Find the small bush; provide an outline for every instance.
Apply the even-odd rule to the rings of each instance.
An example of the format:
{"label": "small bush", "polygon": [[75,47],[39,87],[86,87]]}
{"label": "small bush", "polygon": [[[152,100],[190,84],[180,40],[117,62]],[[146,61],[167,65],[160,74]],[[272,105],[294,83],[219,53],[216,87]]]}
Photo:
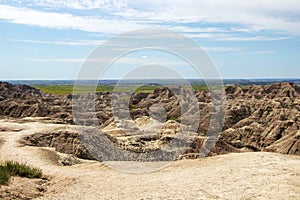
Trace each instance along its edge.
{"label": "small bush", "polygon": [[1,166],[0,167],[0,185],[4,185],[8,183],[10,175],[7,169],[5,168],[7,167]]}
{"label": "small bush", "polygon": [[41,178],[42,174],[42,170],[38,168],[33,167],[13,161],[7,161],[3,163],[5,164],[0,165],[0,185],[7,184],[10,176],[17,176],[29,178]]}

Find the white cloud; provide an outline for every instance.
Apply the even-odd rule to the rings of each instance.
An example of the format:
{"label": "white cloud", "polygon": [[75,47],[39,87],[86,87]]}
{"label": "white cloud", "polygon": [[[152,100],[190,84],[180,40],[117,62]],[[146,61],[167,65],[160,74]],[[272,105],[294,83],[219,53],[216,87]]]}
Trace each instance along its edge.
{"label": "white cloud", "polygon": [[275,41],[291,39],[293,37],[275,37],[259,36],[248,37],[242,36],[244,37],[240,36],[236,36],[226,37],[227,36],[223,37],[216,38],[217,41]]}
{"label": "white cloud", "polygon": [[82,10],[83,9],[120,9],[126,7],[126,2],[128,1],[122,0],[25,0],[29,2],[34,2],[34,4],[41,6],[49,7],[64,8],[69,8]]}
{"label": "white cloud", "polygon": [[26,59],[26,60],[34,62],[55,62],[72,63],[80,63],[82,64],[86,62],[93,63],[106,63],[104,62],[108,59],[106,58],[93,59],[91,58],[33,58],[29,59]]}
{"label": "white cloud", "polygon": [[231,32],[228,30],[223,28],[215,27],[198,27],[182,26],[169,26],[167,27],[173,30],[179,32],[188,33],[192,34],[190,33],[224,33]]}
{"label": "white cloud", "polygon": [[272,51],[271,50],[267,51],[241,51],[236,54],[246,54],[244,55],[253,54],[272,54],[276,53],[276,51]]}
{"label": "white cloud", "polygon": [[21,40],[11,39],[8,41],[21,42],[28,43],[45,44],[56,45],[73,46],[95,46],[99,45],[104,41],[102,40],[86,40],[62,41],[50,41],[32,40]]}
{"label": "white cloud", "polygon": [[285,32],[291,34],[300,34],[300,2],[297,0],[257,0],[247,1],[225,0],[203,0],[199,1],[187,0],[184,1],[180,0],[167,0],[162,2],[161,0],[154,0],[150,1],[129,1],[128,6],[130,8],[135,7],[142,7],[146,9],[128,9],[117,12],[118,15],[126,17],[139,19],[140,17],[158,21],[159,22],[179,22],[183,23],[194,22],[219,23],[229,23],[238,24],[251,27],[257,30],[275,30]]}
{"label": "white cloud", "polygon": [[31,59],[27,59],[27,60],[35,62],[60,62],[75,63],[82,63],[86,60],[84,59],[68,58],[57,58],[53,59],[37,58],[33,58]]}
{"label": "white cloud", "polygon": [[109,34],[115,34],[120,32],[139,28],[143,28],[143,25],[140,25],[132,21],[111,19],[106,19],[99,17],[94,17],[74,16],[70,14],[50,12],[44,12],[26,8],[22,8],[4,5],[0,5],[0,19],[8,20],[13,23],[20,24],[33,25],[43,27],[59,29],[73,29],[85,31],[90,32],[99,32]]}
{"label": "white cloud", "polygon": [[[109,58],[109,59],[113,60],[114,60],[113,65],[117,66],[122,65],[137,66],[141,66],[147,64],[147,65],[152,64],[171,66],[188,66],[189,64],[183,60],[178,60],[178,58],[171,59],[167,59],[160,57],[150,58],[147,55],[146,57],[150,59],[146,61],[148,63],[145,63],[145,58],[144,56],[140,57],[121,57],[115,60],[115,58]],[[37,62],[55,62],[76,63],[93,62],[96,63],[105,63],[108,59],[108,58],[90,59],[92,58],[30,58],[32,59],[27,59],[28,61]]]}
{"label": "white cloud", "polygon": [[[300,1],[296,0],[257,0],[247,1],[225,0],[203,0],[199,1],[187,0],[167,0],[163,1],[159,0],[123,0],[119,1],[115,0],[32,0],[34,1],[25,0],[18,3],[18,7],[0,4],[0,19],[8,20],[13,23],[31,25],[59,29],[73,29],[106,34],[115,34],[134,29],[149,27],[155,27],[170,28],[179,32],[188,34],[189,37],[196,38],[216,38],[220,40],[241,41],[254,41],[269,40],[269,38],[258,37],[250,38],[241,38],[227,34],[252,33],[258,36],[262,30],[272,31],[276,34],[283,34],[292,36],[296,35],[300,35]],[[95,9],[100,11],[98,16],[78,16],[78,12],[72,12],[75,10],[84,10],[88,14],[91,9]],[[71,13],[61,13],[61,9],[67,8]],[[213,27],[215,22],[217,24],[224,23],[225,26]],[[47,12],[39,10],[41,7],[46,7]],[[188,23],[199,23],[200,25],[191,25]],[[276,37],[272,40],[284,39]],[[200,28],[201,24],[208,26]],[[109,14],[103,17],[103,13]]]}
{"label": "white cloud", "polygon": [[209,52],[237,52],[241,51],[241,48],[235,47],[203,47],[204,49],[205,50]]}

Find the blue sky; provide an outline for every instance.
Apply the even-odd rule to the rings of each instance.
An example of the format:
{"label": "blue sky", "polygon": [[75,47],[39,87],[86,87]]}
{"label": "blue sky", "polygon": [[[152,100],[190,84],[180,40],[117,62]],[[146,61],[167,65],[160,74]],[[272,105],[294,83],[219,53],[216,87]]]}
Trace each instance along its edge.
{"label": "blue sky", "polygon": [[[250,1],[234,0],[204,0],[198,1],[184,0],[155,0],[151,1],[141,0],[52,0],[0,0],[0,68],[1,72],[0,79],[4,80],[21,79],[75,79],[84,61],[96,47],[106,40],[123,32],[144,28],[162,28],[171,30],[189,37],[205,49],[215,64],[223,78],[300,78],[300,0],[254,0]],[[150,51],[135,54],[131,57],[138,59],[143,58],[160,57],[155,53]],[[171,56],[165,56],[171,66],[177,59]],[[119,67],[131,68],[128,58],[126,63],[119,63]],[[188,77],[192,73],[191,69],[186,71]],[[110,78],[117,78],[112,74]]]}

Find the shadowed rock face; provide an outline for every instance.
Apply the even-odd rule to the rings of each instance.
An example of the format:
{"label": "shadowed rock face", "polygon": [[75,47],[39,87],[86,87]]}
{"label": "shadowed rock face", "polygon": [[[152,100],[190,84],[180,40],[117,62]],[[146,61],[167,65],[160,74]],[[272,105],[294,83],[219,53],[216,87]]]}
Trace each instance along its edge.
{"label": "shadowed rock face", "polygon": [[77,132],[73,130],[63,130],[59,131],[53,132],[40,133],[36,133],[32,135],[28,136],[24,138],[25,142],[23,143],[26,145],[42,147],[50,147],[55,148],[56,151],[68,154],[72,154],[79,158],[86,159],[94,159],[81,142],[79,138],[78,132]]}
{"label": "shadowed rock face", "polygon": [[[294,84],[288,83],[278,83],[268,86],[261,86],[253,85],[247,89],[236,86],[230,86],[226,88],[227,99],[226,116],[223,132],[220,135],[213,150],[208,155],[213,155],[222,154],[230,152],[253,151],[270,151],[279,153],[300,155],[300,87]],[[178,100],[174,94],[167,88],[157,89],[152,93],[143,93],[133,94],[130,99],[129,110],[131,118],[142,125],[145,116],[149,116],[161,123],[159,128],[169,126],[158,133],[158,128],[153,130],[152,138],[136,137],[140,133],[132,127],[117,127],[112,116],[111,103],[112,93],[97,93],[94,97],[97,120],[108,136],[117,144],[127,150],[139,152],[143,152],[146,149],[150,151],[156,149],[158,145],[166,143],[176,137],[178,127],[174,125],[172,126],[170,122],[180,123],[183,119],[186,121],[180,113],[180,108]],[[58,119],[63,123],[73,123],[72,110],[72,95],[60,96],[43,93],[36,89],[29,86],[19,85],[12,85],[4,82],[0,82],[0,115],[18,118],[27,117],[47,117]],[[183,157],[194,158],[199,155],[199,150],[203,144],[209,126],[212,108],[209,91],[196,91],[195,96],[197,97],[200,110],[198,117],[200,126],[190,146],[186,151]],[[161,116],[162,110],[157,108],[157,104],[164,109],[165,119],[156,119],[156,116]],[[52,134],[56,137],[66,137],[65,133],[61,132]],[[37,145],[53,146],[55,144],[50,144],[46,142],[42,142]],[[57,139],[54,143],[68,143],[68,141]],[[183,116],[194,120],[196,116]],[[75,98],[81,98],[80,94],[75,96]],[[129,132],[133,135],[125,134]]]}

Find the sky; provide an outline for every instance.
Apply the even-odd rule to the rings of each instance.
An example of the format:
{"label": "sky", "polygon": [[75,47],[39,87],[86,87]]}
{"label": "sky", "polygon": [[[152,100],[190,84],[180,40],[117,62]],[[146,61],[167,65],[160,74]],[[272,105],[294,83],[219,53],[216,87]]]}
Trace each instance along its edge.
{"label": "sky", "polygon": [[[182,35],[190,39],[200,46],[204,48],[217,69],[221,78],[300,78],[300,0],[254,0],[250,1],[234,0],[118,0],[0,0],[0,80],[15,80],[34,79],[38,80],[69,79],[76,79],[85,60],[90,56],[92,52],[108,40],[125,32],[148,28],[156,28],[169,30]],[[194,73],[191,66],[186,66],[185,61],[178,59],[178,56],[146,50],[130,54],[114,63],[115,69],[105,78],[119,78],[116,72],[120,69],[130,71],[133,63],[137,63],[141,60],[159,64],[163,63],[175,68],[186,77],[192,78]]]}

